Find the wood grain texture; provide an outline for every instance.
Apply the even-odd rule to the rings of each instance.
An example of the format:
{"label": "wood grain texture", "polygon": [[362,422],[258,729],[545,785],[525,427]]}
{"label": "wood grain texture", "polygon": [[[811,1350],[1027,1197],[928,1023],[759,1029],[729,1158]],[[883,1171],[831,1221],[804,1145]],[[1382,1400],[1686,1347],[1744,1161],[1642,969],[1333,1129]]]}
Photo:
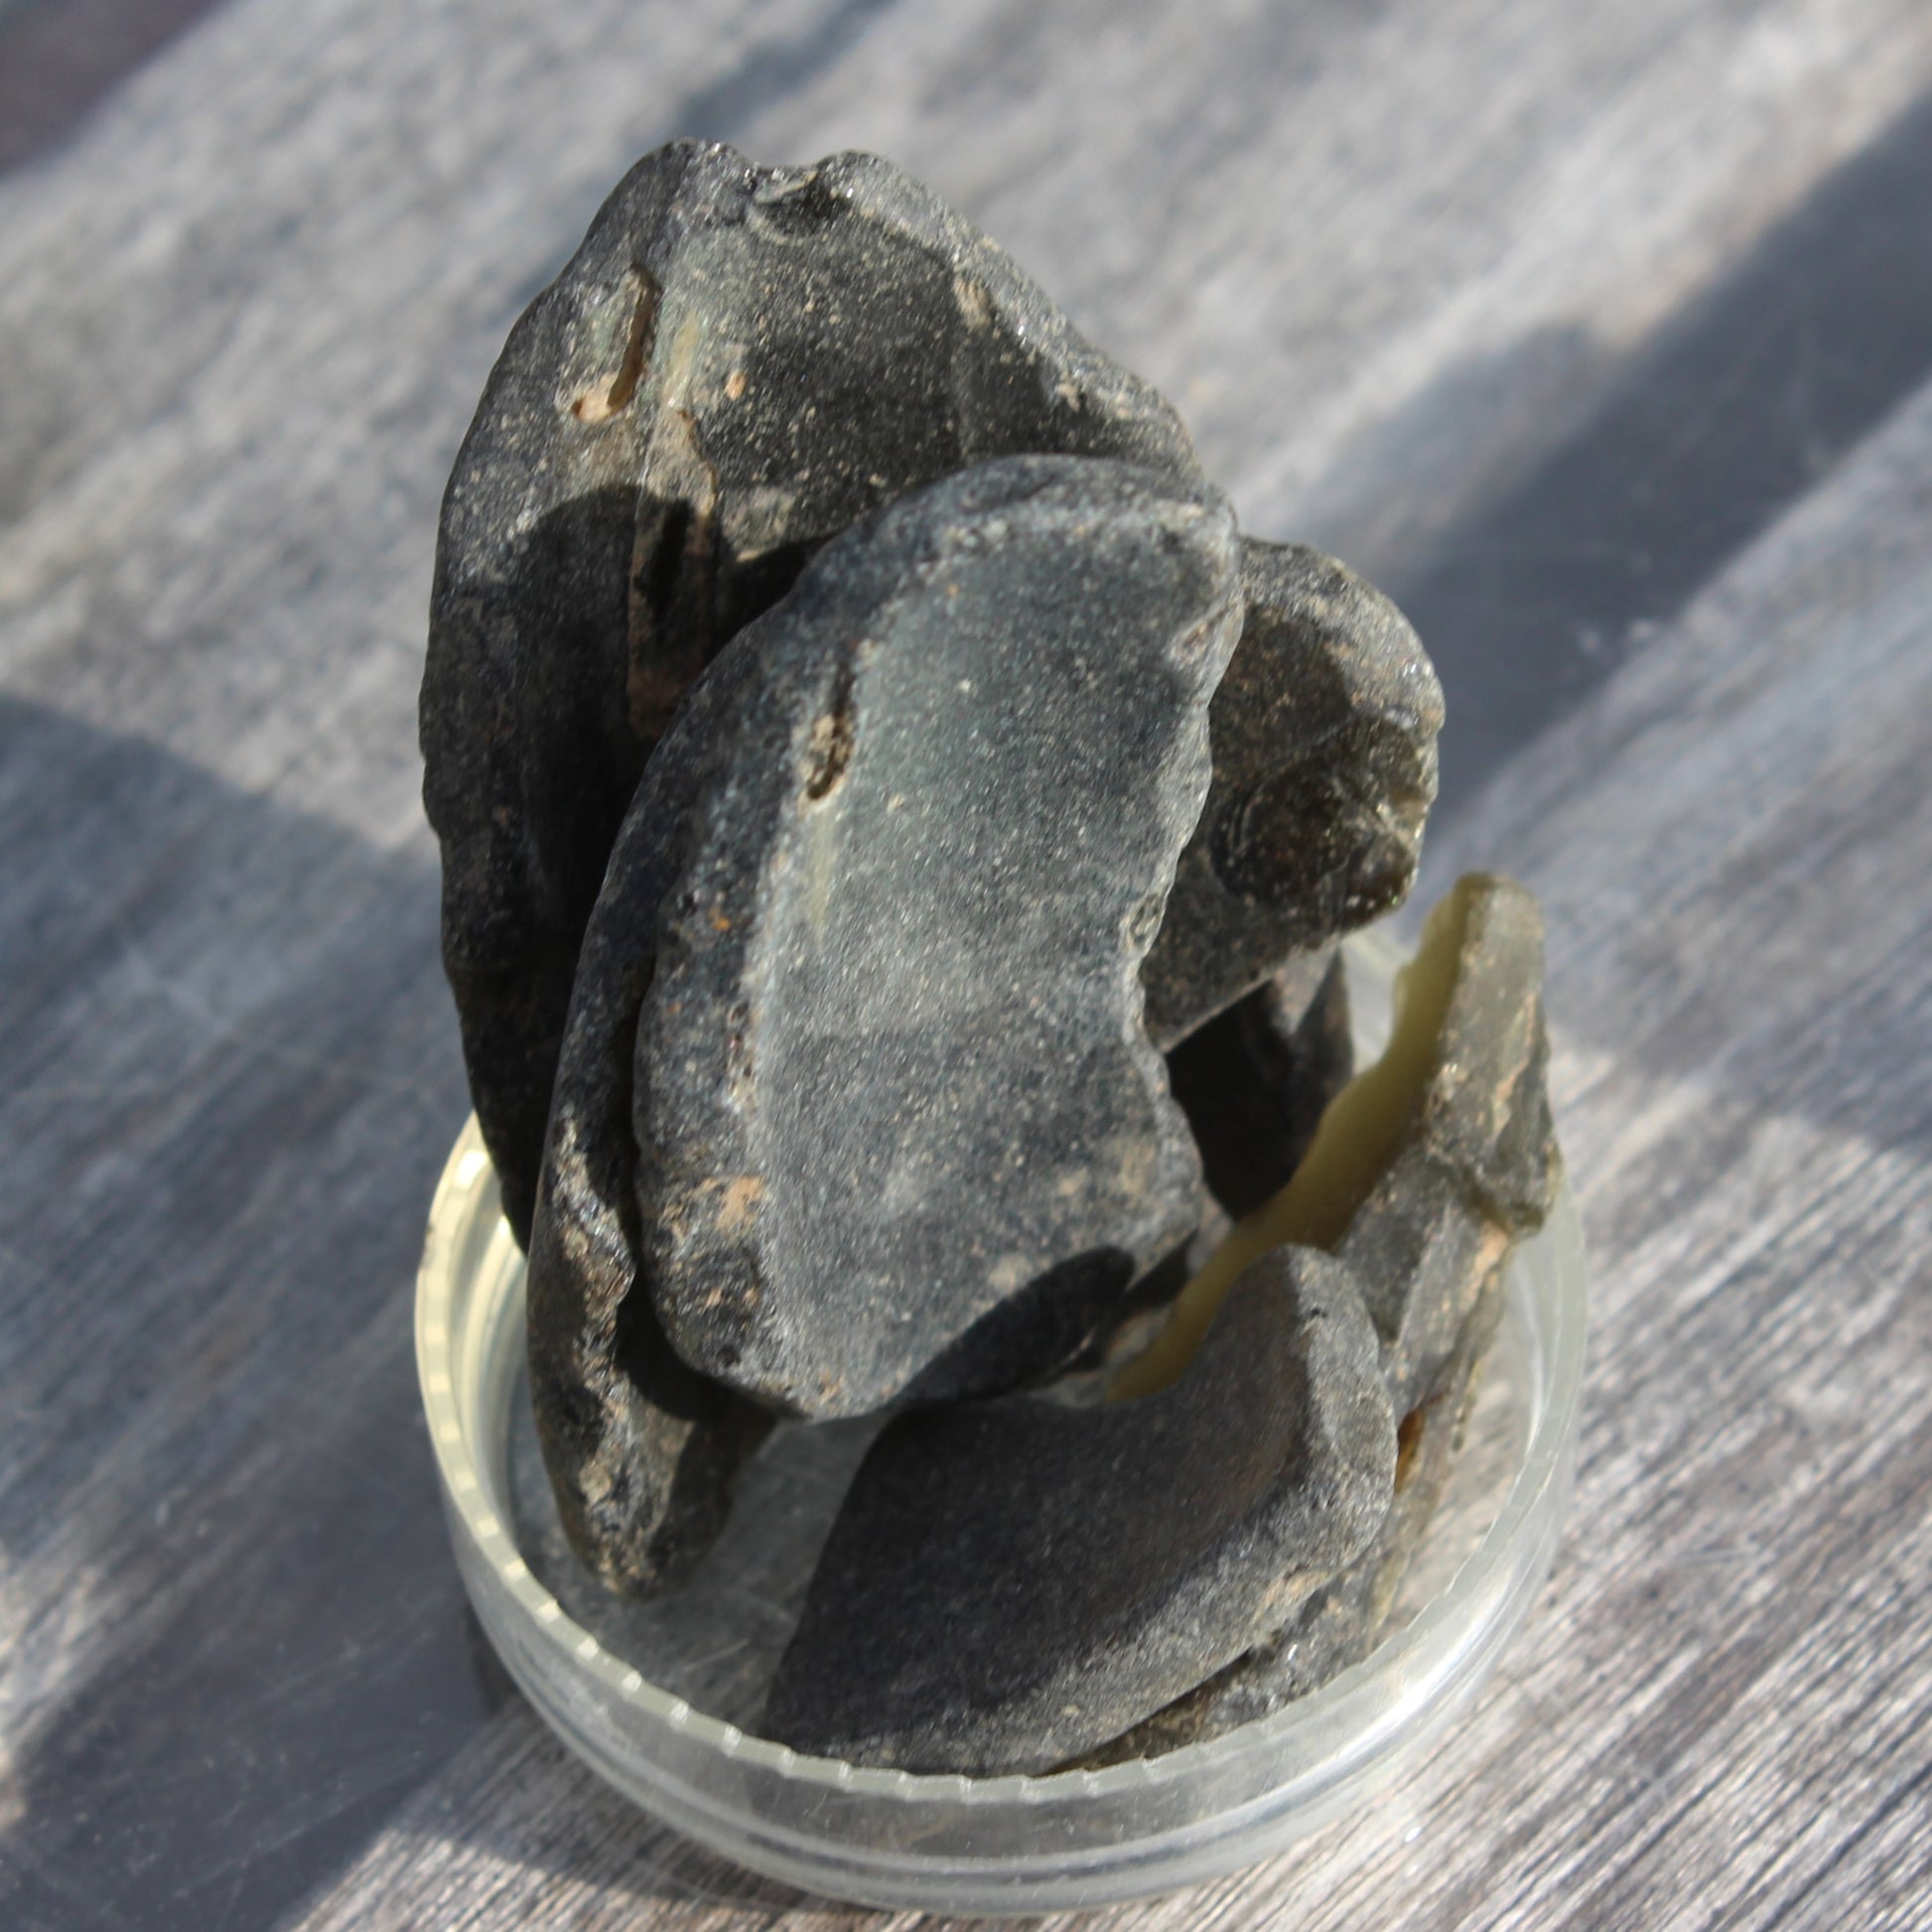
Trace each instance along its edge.
{"label": "wood grain texture", "polygon": [[[628,159],[676,131],[723,136],[773,162],[853,144],[886,151],[987,226],[1097,341],[1174,395],[1250,529],[1322,542],[1416,596],[1452,642],[1472,593],[1446,565],[1478,554],[1507,586],[1512,541],[1588,546],[1590,489],[1606,476],[1680,505],[1653,527],[1604,517],[1620,570],[1662,544],[1669,597],[1608,607],[1651,627],[1595,640],[1561,572],[1517,596],[1548,730],[1436,839],[1429,868],[1510,867],[1549,903],[1559,1115],[1593,1248],[1595,1335],[1575,1524],[1545,1606],[1446,1757],[1284,1861],[1190,1895],[1065,1922],[1102,1925],[1917,1925],[1932,1920],[1932,1613],[1925,1607],[1932,1470],[1928,730],[1932,322],[1842,406],[1850,327],[1909,273],[1839,253],[1838,185],[1922,153],[1932,15],[1914,0],[1648,0],[1585,11],[1512,0],[1112,8],[817,0],[550,9],[248,2],[211,15],[116,96],[75,142],[0,184],[0,1916],[14,1926],[910,1925],[794,1899],[654,1833],[566,1758],[473,1648],[442,1539],[408,1359],[408,1293],[429,1187],[465,1109],[453,1021],[435,962],[435,864],[417,801],[414,708],[438,492],[495,347]],[[1445,665],[1452,722],[1506,743],[1476,624]],[[1788,475],[1725,441],[1726,410],[1790,429]],[[1556,479],[1580,507],[1562,527],[1512,508]],[[1813,364],[1768,332],[1785,305],[1819,333]],[[1659,423],[1603,453],[1637,399]],[[1838,311],[1802,306],[1819,279],[1851,291]]]}

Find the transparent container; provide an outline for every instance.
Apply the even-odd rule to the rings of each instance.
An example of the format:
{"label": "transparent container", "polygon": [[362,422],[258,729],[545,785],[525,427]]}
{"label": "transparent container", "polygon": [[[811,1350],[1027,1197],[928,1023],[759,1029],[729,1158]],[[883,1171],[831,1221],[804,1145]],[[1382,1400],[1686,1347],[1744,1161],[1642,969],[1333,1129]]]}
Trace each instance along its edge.
{"label": "transparent container", "polygon": [[[1569,1489],[1585,1353],[1586,1280],[1580,1225],[1567,1187],[1546,1228],[1513,1259],[1504,1313],[1450,1483],[1407,1580],[1385,1640],[1369,1658],[1282,1712],[1208,1742],[1100,1770],[983,1779],[881,1771],[801,1755],[750,1732],[843,1488],[873,1433],[873,1424],[779,1425],[747,1471],[728,1531],[688,1584],[657,1604],[620,1604],[574,1563],[538,1462],[524,1371],[523,1260],[500,1216],[495,1177],[473,1117],[454,1149],[433,1203],[417,1297],[417,1360],[456,1558],[480,1620],[512,1676],[573,1752],[647,1812],[750,1868],[820,1894],[885,1907],[1009,1915],[1084,1906],[1186,1886],[1263,1858],[1355,1806],[1404,1764],[1437,1747],[1528,1612],[1553,1561]],[[1374,933],[1349,943],[1350,994],[1363,1057],[1380,1050],[1397,952]]]}

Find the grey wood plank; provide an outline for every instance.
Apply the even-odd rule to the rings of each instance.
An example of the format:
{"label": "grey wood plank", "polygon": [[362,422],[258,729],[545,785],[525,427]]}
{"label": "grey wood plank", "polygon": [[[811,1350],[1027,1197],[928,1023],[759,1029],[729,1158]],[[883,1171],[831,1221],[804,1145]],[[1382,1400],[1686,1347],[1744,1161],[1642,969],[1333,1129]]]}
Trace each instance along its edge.
{"label": "grey wood plank", "polygon": [[[464,1101],[434,948],[434,864],[417,806],[413,709],[437,492],[501,334],[632,155],[676,130],[728,135],[766,160],[872,145],[932,180],[1041,273],[1088,331],[1175,394],[1251,528],[1327,540],[1378,571],[1418,574],[1607,407],[1641,348],[1904,116],[1932,78],[1932,18],[1910,0],[1650,0],[1585,15],[1510,0],[1044,10],[994,0],[936,9],[817,0],[740,6],[410,9],[344,0],[297,12],[255,0],[211,16],[130,84],[71,148],[0,181],[0,1899],[17,1925],[265,1923],[335,1869],[314,1910],[345,1923],[609,1923],[646,1899],[671,1922],[756,1922],[784,1901],[638,1828],[560,1756],[468,1647],[409,1386],[407,1297],[423,1205]],[[1744,1918],[1873,1898],[1923,1858],[1906,1744],[1925,1626],[1896,1583],[1916,1542],[1867,1575],[1883,1509],[1920,1506],[1913,1423],[1869,1492],[1850,1486],[1881,1380],[1922,1374],[1921,1333],[1868,1286],[1923,1251],[1922,1138],[1903,1117],[1920,1013],[1877,975],[1919,929],[1882,808],[1829,759],[1764,789],[1822,711],[1751,737],[1742,695],[1616,783],[1656,721],[1618,685],[1575,765],[1458,842],[1573,888],[1559,975],[1614,956],[1558,1009],[1605,1016],[1566,1045],[1567,1117],[1611,1286],[1672,1347],[1600,1361],[1590,1445],[1616,1567],[1569,1557],[1558,1587],[1573,1634],[1547,1627],[1472,1727],[1466,1763],[1396,1793],[1352,1836],[1168,1910],[1242,1925],[1269,1911],[1603,1917],[1674,1906],[1709,1866]],[[1772,1016],[1735,1029],[1693,958],[1703,902],[1656,926],[1650,877],[1601,865],[1610,819],[1551,805],[1580,773],[1595,797],[1727,904]],[[1831,1699],[1886,1633],[1904,1702],[1868,1712],[1864,1751],[1783,1763],[1852,1709]],[[1735,790],[1685,788],[1714,834],[1702,843],[1656,813],[1704,742],[1739,746]],[[1756,1596],[1820,1603],[1855,1565],[1863,1593],[1802,1650]],[[1597,1689],[1588,1675],[1657,1662],[1617,1645],[1644,1621],[1682,1637],[1664,1679]],[[1722,1464],[1762,1550],[1718,1525],[1688,1473]],[[1872,770],[1904,792],[1904,704],[1873,718]],[[1752,1859],[1719,1857],[1747,1800],[1766,1807]],[[1857,1353],[1837,1331],[1805,1271],[1850,1298]],[[1693,1196],[1724,1158],[1763,1182]],[[1863,967],[1799,940],[1859,930]],[[1811,1007],[1837,993],[1837,1019],[1807,1061]],[[1622,1746],[1569,1759],[1609,1714]],[[1770,811],[1793,858],[1744,837]],[[1813,1132],[1863,1093],[1847,1139]],[[1854,584],[1808,609],[1862,612]]]}
{"label": "grey wood plank", "polygon": [[4,0],[0,5],[0,170],[17,167],[59,146],[118,84],[209,9],[214,0],[73,0],[62,5],[37,4],[37,0]]}

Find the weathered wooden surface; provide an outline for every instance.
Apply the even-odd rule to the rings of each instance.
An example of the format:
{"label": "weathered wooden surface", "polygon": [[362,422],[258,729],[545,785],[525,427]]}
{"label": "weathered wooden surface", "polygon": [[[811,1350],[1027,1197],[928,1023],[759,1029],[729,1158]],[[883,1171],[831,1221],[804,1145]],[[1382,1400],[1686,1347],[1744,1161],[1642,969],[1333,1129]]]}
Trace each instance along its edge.
{"label": "weathered wooden surface", "polygon": [[724,136],[772,161],[858,144],[886,151],[985,223],[1101,344],[1173,394],[1249,528],[1331,547],[1401,595],[1445,672],[1448,808],[1426,869],[1514,868],[1547,897],[1557,1105],[1593,1251],[1593,1355],[1573,1529],[1541,1610],[1456,1738],[1359,1819],[1239,1879],[1076,1922],[1095,1925],[1914,1925],[1932,1920],[1932,16],[1915,0],[1644,0],[1593,10],[1495,0],[1127,9],[847,0],[551,9],[249,2],[214,11],[106,101],[73,143],[0,177],[0,1919],[12,1927],[907,1925],[788,1896],[651,1831],[563,1756],[479,1651],[444,1547],[408,1360],[410,1279],[430,1185],[465,1109],[419,805],[413,718],[437,491],[496,345],[628,159],[675,130]]}

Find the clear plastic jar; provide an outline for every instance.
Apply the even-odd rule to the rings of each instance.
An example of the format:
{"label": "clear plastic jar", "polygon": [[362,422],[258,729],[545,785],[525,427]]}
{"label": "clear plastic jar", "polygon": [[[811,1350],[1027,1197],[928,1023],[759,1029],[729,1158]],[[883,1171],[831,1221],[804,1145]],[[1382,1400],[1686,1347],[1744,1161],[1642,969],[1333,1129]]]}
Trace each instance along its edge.
{"label": "clear plastic jar", "polygon": [[[1405,1762],[1432,1747],[1495,1663],[1549,1572],[1569,1491],[1585,1354],[1586,1279],[1580,1225],[1567,1187],[1541,1235],[1518,1250],[1466,1442],[1384,1641],[1368,1659],[1275,1716],[1203,1744],[1094,1772],[984,1779],[882,1771],[802,1756],[743,1729],[756,1713],[843,1486],[872,1433],[867,1425],[779,1426],[747,1471],[730,1529],[690,1583],[655,1605],[620,1605],[575,1566],[536,1461],[523,1367],[523,1260],[500,1216],[494,1175],[473,1118],[454,1149],[432,1207],[416,1305],[418,1365],[456,1558],[481,1621],[513,1677],[572,1750],[645,1810],[748,1867],[812,1891],[878,1906],[989,1914],[1039,1913],[1182,1887],[1265,1857],[1354,1806]],[[1374,933],[1348,943],[1350,991],[1363,1055],[1380,1047],[1396,952]]]}

